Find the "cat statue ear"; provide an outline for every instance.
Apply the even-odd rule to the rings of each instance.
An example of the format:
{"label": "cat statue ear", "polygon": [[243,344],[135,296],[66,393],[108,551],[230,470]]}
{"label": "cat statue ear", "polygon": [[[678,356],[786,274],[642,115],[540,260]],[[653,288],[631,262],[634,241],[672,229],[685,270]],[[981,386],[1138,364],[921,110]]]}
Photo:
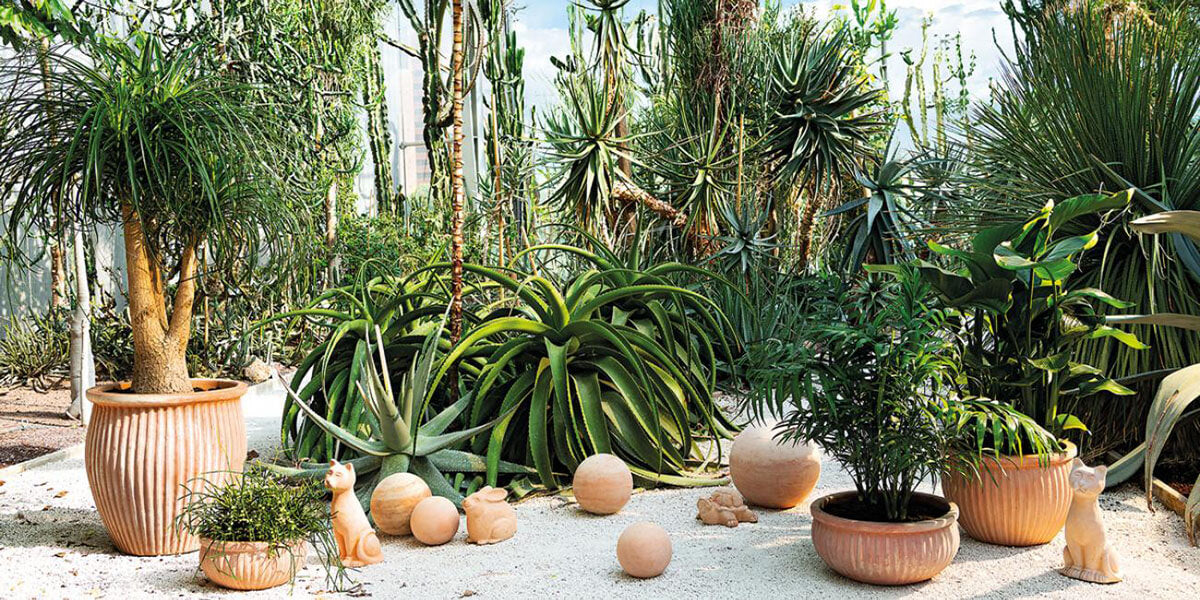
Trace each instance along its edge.
{"label": "cat statue ear", "polygon": [[1095,583],[1115,583],[1122,580],[1118,557],[1111,545],[1107,544],[1106,534],[1098,501],[1099,494],[1103,491],[1107,467],[1101,466],[1091,469],[1076,457],[1071,475],[1078,471],[1087,476],[1078,479],[1073,476],[1069,478],[1073,491],[1073,498],[1065,525],[1066,546],[1063,551],[1064,565],[1058,572],[1068,577]]}
{"label": "cat statue ear", "polygon": [[1073,459],[1072,466],[1072,470],[1082,467],[1086,467],[1085,463],[1081,459],[1077,457]]}

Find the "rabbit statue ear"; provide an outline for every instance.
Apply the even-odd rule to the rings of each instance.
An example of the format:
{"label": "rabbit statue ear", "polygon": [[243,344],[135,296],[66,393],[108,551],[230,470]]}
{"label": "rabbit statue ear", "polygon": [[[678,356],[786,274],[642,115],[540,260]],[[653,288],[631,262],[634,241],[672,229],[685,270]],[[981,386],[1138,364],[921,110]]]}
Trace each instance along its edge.
{"label": "rabbit statue ear", "polygon": [[483,496],[489,500],[499,502],[505,501],[508,495],[508,491],[503,488],[494,488],[485,492],[485,496]]}

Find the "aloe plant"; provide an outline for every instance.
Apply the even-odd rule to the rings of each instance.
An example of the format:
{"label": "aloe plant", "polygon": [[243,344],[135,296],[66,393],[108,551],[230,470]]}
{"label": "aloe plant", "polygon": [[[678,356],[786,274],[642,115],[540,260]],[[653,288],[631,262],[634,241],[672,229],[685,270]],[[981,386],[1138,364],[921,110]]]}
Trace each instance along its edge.
{"label": "aloe plant", "polygon": [[[621,268],[589,269],[570,279],[561,289],[548,279],[532,275],[515,276],[477,265],[463,265],[467,272],[517,295],[518,304],[500,309],[479,321],[443,359],[432,384],[435,388],[455,363],[464,357],[486,357],[471,392],[475,399],[470,423],[475,425],[495,414],[505,414],[486,440],[477,437],[473,450],[487,454],[489,484],[494,484],[503,460],[532,462],[541,485],[551,490],[588,455],[603,452],[623,457],[638,480],[646,484],[715,485],[726,481],[696,469],[707,457],[701,438],[729,438],[735,429],[712,403],[716,357],[713,346],[724,342],[700,331],[723,333],[723,318],[709,300],[693,291],[667,283],[652,270],[640,273]],[[574,248],[573,252],[605,265],[603,256]]]}
{"label": "aloe plant", "polygon": [[[360,458],[351,461],[360,477],[356,490],[364,507],[369,507],[370,494],[378,482],[394,473],[410,472],[422,478],[434,493],[461,505],[464,475],[483,473],[486,467],[505,473],[530,473],[531,469],[502,461],[485,465],[484,458],[459,449],[471,438],[489,429],[507,415],[502,415],[474,427],[450,430],[472,401],[471,395],[465,395],[430,418],[426,418],[434,386],[430,386],[430,376],[444,328],[440,325],[431,331],[406,372],[389,375],[383,334],[377,326],[367,347],[368,356],[376,357],[363,362],[364,371],[354,386],[373,419],[370,437],[365,439],[323,417],[289,387],[284,386],[292,402],[315,426],[359,454]],[[329,466],[295,469],[272,467],[276,471],[287,475],[312,477],[323,475]],[[480,485],[480,480],[467,482],[465,491],[469,494]],[[447,473],[458,474],[454,481],[448,478]]]}

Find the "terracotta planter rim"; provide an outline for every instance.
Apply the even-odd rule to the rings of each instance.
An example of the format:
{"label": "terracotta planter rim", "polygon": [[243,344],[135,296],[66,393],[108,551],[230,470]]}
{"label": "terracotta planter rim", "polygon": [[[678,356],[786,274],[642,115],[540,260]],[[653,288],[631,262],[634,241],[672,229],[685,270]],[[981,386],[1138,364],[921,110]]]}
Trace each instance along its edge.
{"label": "terracotta planter rim", "polygon": [[1038,454],[1008,455],[1003,453],[998,458],[994,455],[984,455],[984,460],[994,464],[999,463],[1000,468],[1021,470],[1042,468],[1049,465],[1056,465],[1071,461],[1077,456],[1078,448],[1070,441],[1062,440],[1061,443],[1067,447],[1064,451],[1051,453],[1046,465],[1039,462]]}
{"label": "terracotta planter rim", "polygon": [[830,494],[818,498],[811,503],[810,508],[813,520],[834,528],[867,532],[880,535],[906,535],[921,532],[940,530],[953,525],[957,522],[959,510],[957,505],[940,496],[914,491],[913,498],[921,498],[946,508],[946,512],[943,516],[916,522],[898,523],[867,521],[840,517],[826,512],[823,508],[826,504],[858,496],[856,491],[844,491]]}
{"label": "terracotta planter rim", "polygon": [[85,395],[93,404],[127,408],[164,407],[218,401],[235,400],[244,395],[248,389],[248,383],[236,380],[195,378],[190,380],[193,386],[205,391],[168,394],[141,394],[118,391],[130,389],[131,383],[127,381],[100,384],[87,390]]}
{"label": "terracotta planter rim", "polygon": [[259,541],[222,541],[199,537],[201,547],[219,551],[230,554],[241,553],[266,552],[273,548],[280,550],[287,548],[297,548],[306,542],[306,538],[299,538],[285,542],[275,543]]}

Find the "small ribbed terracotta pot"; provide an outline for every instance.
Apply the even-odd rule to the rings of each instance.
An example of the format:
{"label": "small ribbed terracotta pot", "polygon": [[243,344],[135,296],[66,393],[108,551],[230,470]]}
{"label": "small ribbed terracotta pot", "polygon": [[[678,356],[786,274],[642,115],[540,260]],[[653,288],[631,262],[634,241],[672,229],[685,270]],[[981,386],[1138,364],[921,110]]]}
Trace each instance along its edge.
{"label": "small ribbed terracotta pot", "polygon": [[220,586],[237,590],[261,590],[279,586],[292,580],[295,574],[303,569],[307,554],[307,545],[303,539],[287,545],[274,547],[266,542],[223,542],[200,538],[200,567],[209,579]]}
{"label": "small ribbed terracotta pot", "polygon": [[877,585],[905,585],[929,580],[951,563],[959,548],[960,538],[957,526],[958,508],[943,498],[915,492],[913,496],[946,508],[945,516],[925,521],[902,523],[870,522],[839,517],[824,511],[828,504],[855,498],[857,492],[849,491],[824,496],[813,501],[810,507],[812,516],[811,537],[817,553],[830,568],[851,579]]}
{"label": "small ribbed terracotta pot", "polygon": [[1072,462],[1077,453],[1076,447],[1068,442],[1066,451],[1051,455],[1048,466],[1039,465],[1037,455],[986,457],[977,477],[967,478],[960,474],[943,476],[942,486],[945,496],[961,508],[960,523],[968,535],[979,541],[1006,546],[1030,546],[1049,543],[1064,526],[1073,496],[1069,481]]}
{"label": "small ribbed terracotta pot", "polygon": [[190,552],[199,549],[199,539],[176,526],[175,519],[186,503],[184,483],[195,490],[204,483],[193,479],[207,472],[206,481],[214,486],[224,483],[231,475],[220,471],[241,472],[248,447],[240,399],[247,389],[247,384],[229,380],[195,380],[192,386],[203,391],[178,394],[136,394],[119,392],[130,388],[128,383],[98,385],[86,392],[94,407],[85,442],[85,463],[89,484],[98,512],[116,547],[124,553],[138,555],[163,555]]}

